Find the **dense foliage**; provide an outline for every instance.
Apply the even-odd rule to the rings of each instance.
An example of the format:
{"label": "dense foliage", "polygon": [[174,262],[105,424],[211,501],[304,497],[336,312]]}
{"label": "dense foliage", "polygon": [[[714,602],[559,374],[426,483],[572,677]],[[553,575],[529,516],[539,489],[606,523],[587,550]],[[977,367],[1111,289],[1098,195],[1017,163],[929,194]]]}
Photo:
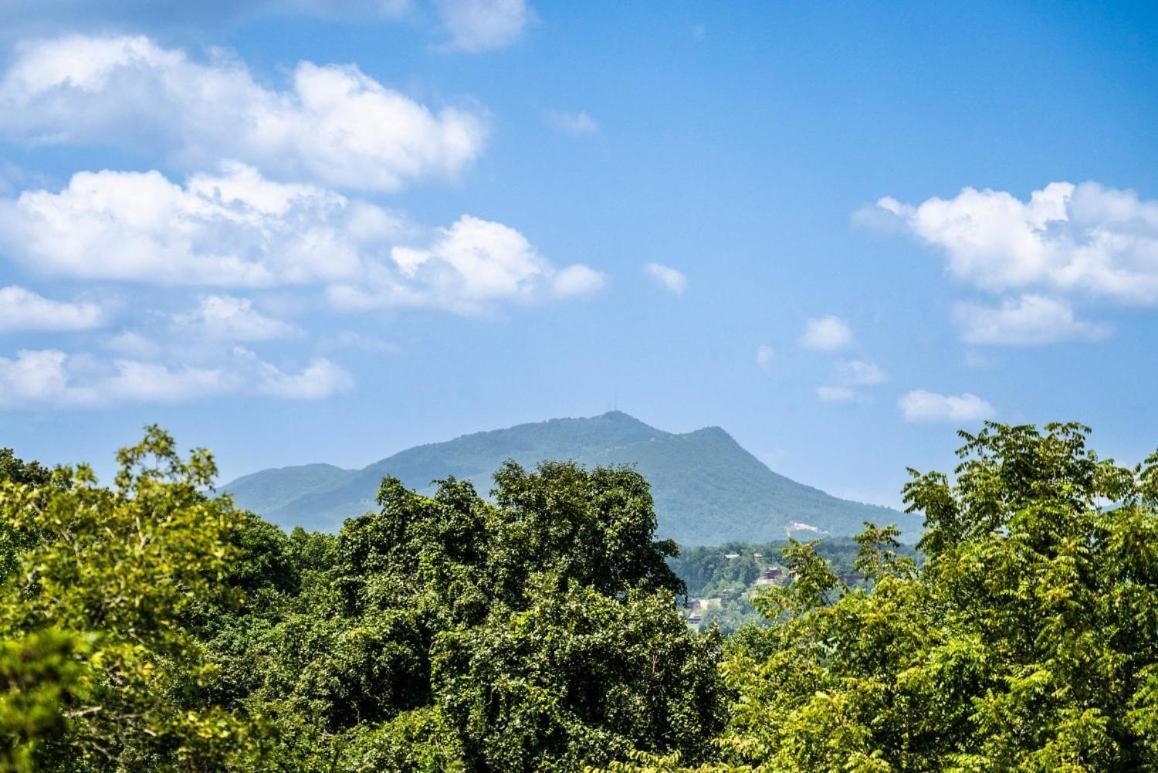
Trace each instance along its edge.
{"label": "dense foliage", "polygon": [[281,531],[211,494],[212,461],[203,451],[181,460],[167,434],[153,427],[140,445],[123,451],[113,488],[100,488],[87,468],[57,470],[46,478],[36,466],[8,464],[0,490],[8,575],[0,593],[0,733],[0,767],[9,769],[150,770],[282,769],[291,770],[571,770],[624,757],[634,748],[699,757],[723,722],[725,703],[717,672],[721,641],[689,633],[675,605],[683,586],[665,563],[675,544],[654,541],[655,517],[647,483],[632,470],[546,463],[529,472],[511,462],[498,472],[492,500],[481,498],[469,483],[447,479],[427,498],[387,477],[378,491],[379,512],[349,520],[338,536]]}
{"label": "dense foliage", "polygon": [[[673,571],[685,582],[692,605],[689,611],[690,621],[699,631],[706,631],[714,626],[724,633],[731,633],[746,625],[770,625],[755,606],[754,599],[769,584],[779,584],[787,581],[786,572],[783,580],[773,581],[761,577],[771,569],[785,569],[783,554],[792,544],[788,539],[760,544],[732,542],[717,546],[682,549],[679,554],[668,559]],[[849,537],[825,537],[815,544],[815,551],[844,583],[854,585],[866,581],[855,565],[861,548],[856,539]],[[915,561],[920,558],[913,545],[897,545],[898,553]]]}
{"label": "dense foliage", "polygon": [[918,564],[893,527],[868,524],[854,543],[787,542],[776,559],[788,578],[762,587],[750,600],[765,624],[745,626],[730,636],[689,629],[678,609],[686,591],[672,564],[700,585],[750,582],[753,565],[732,548],[680,564],[674,544],[654,540],[655,514],[647,482],[634,470],[547,462],[530,471],[510,462],[497,473],[491,498],[480,497],[470,483],[448,478],[426,497],[387,477],[380,485],[377,512],[347,521],[339,535],[280,530],[212,493],[213,462],[204,451],[181,459],[167,433],[152,427],[142,442],[119,453],[120,471],[107,488],[85,467],[50,470],[0,453],[0,770],[734,770],[1113,770],[1158,768],[1158,454],[1132,470],[1098,458],[1086,445],[1088,430],[1078,425],[991,426],[965,440],[956,475],[914,472],[904,497],[926,522]]}

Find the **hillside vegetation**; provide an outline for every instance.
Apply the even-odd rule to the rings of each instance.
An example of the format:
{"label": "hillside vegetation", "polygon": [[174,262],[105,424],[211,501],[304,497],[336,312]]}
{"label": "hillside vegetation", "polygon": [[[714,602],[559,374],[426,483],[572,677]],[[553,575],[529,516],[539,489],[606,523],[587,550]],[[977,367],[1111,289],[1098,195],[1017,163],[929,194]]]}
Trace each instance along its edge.
{"label": "hillside vegetation", "polygon": [[[766,625],[770,622],[760,614],[753,602],[757,595],[767,591],[769,585],[783,585],[790,581],[783,559],[784,552],[792,547],[791,541],[780,540],[768,543],[752,544],[734,542],[716,546],[701,546],[681,550],[679,554],[668,559],[669,565],[685,584],[688,596],[685,612],[691,625],[704,632],[714,626],[724,633],[731,633],[745,625]],[[815,553],[823,559],[842,582],[854,587],[865,582],[865,576],[858,571],[856,564],[860,546],[854,538],[838,537],[815,541]],[[897,545],[897,554],[913,561],[919,560],[919,553],[910,545]]]}
{"label": "hillside vegetation", "polygon": [[413,490],[431,494],[434,482],[450,476],[470,482],[482,494],[490,492],[492,477],[508,458],[527,467],[546,459],[574,461],[586,467],[633,464],[650,483],[658,519],[658,534],[684,545],[708,545],[731,541],[761,542],[784,538],[797,522],[830,534],[852,536],[865,520],[900,523],[916,538],[917,520],[887,508],[846,501],[778,475],[737,444],[725,431],[715,427],[679,435],[656,429],[619,411],[592,418],[562,419],[467,435],[451,441],[411,448],[356,471],[317,464],[262,471],[239,479],[225,487],[239,504],[289,529],[299,525],[312,530],[337,531],[344,519],[372,510],[378,486],[384,476],[396,477]]}
{"label": "hillside vegetation", "polygon": [[[85,466],[49,470],[0,451],[0,769],[19,771],[693,771],[1158,770],[1158,453],[1132,469],[1096,457],[1081,425],[990,426],[966,435],[955,475],[914,472],[903,497],[925,520],[919,564],[899,545],[894,526],[866,524],[852,543],[787,542],[774,560],[785,574],[750,598],[764,625],[696,633],[684,620],[685,585],[671,568],[679,548],[655,537],[656,516],[647,481],[633,469],[546,462],[531,470],[510,462],[497,471],[489,500],[464,480],[444,479],[428,497],[387,476],[379,484],[375,511],[346,521],[337,534],[280,529],[212,492],[214,463],[205,450],[181,457],[169,435],[157,428],[118,455],[120,471],[106,487]],[[726,581],[706,552],[695,581]],[[824,555],[833,550],[853,568],[847,580]]]}

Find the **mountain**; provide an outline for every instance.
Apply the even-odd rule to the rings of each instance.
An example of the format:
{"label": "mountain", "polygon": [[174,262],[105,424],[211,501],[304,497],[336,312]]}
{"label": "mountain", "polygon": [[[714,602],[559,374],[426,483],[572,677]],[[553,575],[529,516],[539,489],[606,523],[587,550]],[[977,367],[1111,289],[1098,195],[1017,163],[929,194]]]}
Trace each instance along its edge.
{"label": "mountain", "polygon": [[530,467],[544,459],[573,460],[587,466],[633,464],[650,481],[659,520],[659,537],[672,538],[683,545],[709,545],[732,541],[757,542],[783,538],[787,532],[855,534],[865,521],[895,522],[911,533],[915,518],[887,508],[843,500],[777,474],[751,455],[721,428],[711,427],[684,434],[664,432],[619,411],[594,417],[558,419],[462,436],[450,441],[411,448],[355,471],[321,463],[267,470],[244,476],[225,487],[239,505],[286,527],[301,525],[308,529],[337,530],[345,518],[376,509],[374,499],[382,477],[393,474],[415,490],[430,492],[432,481],[449,476],[471,480],[481,493],[491,490],[491,475],[506,458]]}

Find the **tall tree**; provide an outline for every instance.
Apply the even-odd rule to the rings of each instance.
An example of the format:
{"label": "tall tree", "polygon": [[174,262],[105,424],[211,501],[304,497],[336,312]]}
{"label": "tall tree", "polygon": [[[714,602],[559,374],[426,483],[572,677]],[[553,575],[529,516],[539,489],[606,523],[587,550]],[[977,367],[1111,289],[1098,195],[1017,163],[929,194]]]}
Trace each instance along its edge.
{"label": "tall tree", "polygon": [[[169,434],[151,426],[142,442],[119,452],[120,469],[111,488],[100,487],[90,469],[83,467],[0,481],[0,517],[8,528],[38,535],[36,541],[16,556],[18,567],[0,588],[0,635],[4,636],[0,676],[9,688],[0,702],[0,719],[11,732],[14,712],[27,720],[10,735],[5,763],[11,767],[210,770],[251,760],[257,746],[248,719],[198,700],[199,688],[215,674],[189,624],[189,614],[197,600],[213,599],[228,590],[223,580],[233,554],[228,537],[234,513],[228,500],[210,497],[208,489],[216,470],[210,455],[201,450],[182,460]],[[20,702],[35,704],[15,711]]]}
{"label": "tall tree", "polygon": [[868,524],[857,565],[875,581],[869,590],[844,588],[807,545],[794,545],[785,555],[796,581],[757,600],[773,625],[737,634],[723,674],[739,696],[719,745],[724,763],[773,769],[921,770],[1117,770],[1158,768],[1158,454],[1132,470],[1101,459],[1086,445],[1088,429],[1078,424],[1049,424],[1043,428],[989,424],[977,435],[964,433],[956,475],[914,472],[904,494],[911,509],[925,514],[926,531],[919,545],[926,559],[920,569],[895,554],[895,533]]}

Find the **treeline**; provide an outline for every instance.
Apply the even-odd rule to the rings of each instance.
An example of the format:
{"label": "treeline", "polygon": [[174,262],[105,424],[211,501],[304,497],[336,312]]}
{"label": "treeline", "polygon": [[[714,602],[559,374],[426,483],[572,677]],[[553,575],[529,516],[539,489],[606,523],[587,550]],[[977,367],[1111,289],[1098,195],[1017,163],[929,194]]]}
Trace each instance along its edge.
{"label": "treeline", "polygon": [[[679,608],[688,592],[668,561],[683,570],[675,544],[654,540],[655,516],[647,483],[633,470],[546,462],[533,470],[505,465],[488,500],[463,481],[446,480],[427,498],[384,479],[377,512],[348,520],[339,535],[282,531],[213,494],[214,464],[204,450],[180,457],[170,436],[155,427],[118,457],[120,471],[106,487],[85,467],[49,469],[0,451],[0,770],[128,770],[493,771],[570,770],[1118,770],[1158,768],[1158,456],[1135,468],[1116,466],[1086,448],[1087,429],[1078,425],[991,426],[965,438],[956,475],[914,472],[903,496],[926,519],[919,566],[893,527],[868,525],[853,543],[830,546],[790,541],[775,560],[791,580],[766,586],[750,600],[765,622],[731,633],[690,631]],[[737,559],[726,559],[694,581],[723,582]]]}

